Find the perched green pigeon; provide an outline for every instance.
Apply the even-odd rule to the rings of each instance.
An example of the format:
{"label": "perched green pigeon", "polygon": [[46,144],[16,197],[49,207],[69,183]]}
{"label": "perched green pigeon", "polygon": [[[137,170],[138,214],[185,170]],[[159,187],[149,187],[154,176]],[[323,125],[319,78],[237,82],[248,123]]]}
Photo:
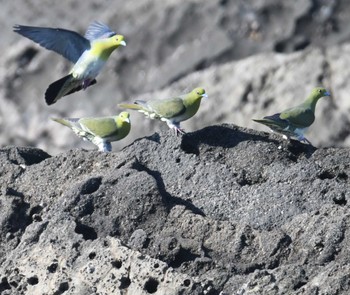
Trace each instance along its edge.
{"label": "perched green pigeon", "polygon": [[112,150],[111,142],[120,140],[128,135],[131,127],[128,112],[122,112],[116,116],[101,117],[71,118],[62,118],[64,119],[53,118],[51,119],[57,122],[72,129],[74,133],[85,140],[89,141],[98,146],[99,150],[102,151],[107,152]]}
{"label": "perched green pigeon", "polygon": [[181,96],[172,98],[164,99],[153,99],[146,101],[140,100],[136,100],[133,104],[129,104],[123,103],[118,105],[119,107],[129,109],[137,110],[143,113],[147,116],[152,119],[157,119],[166,122],[170,129],[174,129],[176,134],[180,133],[185,134],[184,130],[180,128],[180,122],[184,121],[190,118],[195,115],[199,108],[201,101],[202,97],[208,97],[203,88],[196,88],[190,92]]}
{"label": "perched green pigeon", "polygon": [[96,77],[102,69],[112,52],[121,45],[126,46],[123,35],[118,35],[107,26],[100,22],[92,22],[88,28],[84,37],[76,32],[64,29],[58,28],[37,27],[17,25],[14,26],[14,31],[19,34],[30,39],[45,48],[54,51],[75,64],[68,75],[51,84],[46,91],[45,96],[46,103],[49,105],[53,104],[59,99],[64,96],[86,88],[96,83]]}
{"label": "perched green pigeon", "polygon": [[262,119],[253,119],[254,121],[265,125],[269,127],[274,131],[283,134],[283,137],[287,139],[291,137],[291,136],[296,137],[299,141],[303,141],[307,142],[311,144],[304,136],[306,129],[311,126],[315,119],[315,108],[317,103],[319,99],[325,96],[330,96],[330,94],[326,89],[322,88],[315,88],[304,102],[296,107],[290,108],[280,113],[277,113],[271,116],[267,116]]}

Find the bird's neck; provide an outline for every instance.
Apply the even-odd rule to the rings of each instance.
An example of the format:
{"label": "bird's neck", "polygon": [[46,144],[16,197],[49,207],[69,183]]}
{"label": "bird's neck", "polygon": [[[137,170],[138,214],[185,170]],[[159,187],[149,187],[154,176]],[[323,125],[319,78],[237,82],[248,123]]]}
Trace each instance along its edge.
{"label": "bird's neck", "polygon": [[131,127],[132,126],[128,123],[123,121],[118,123],[118,121],[116,121],[117,128],[119,131],[120,129],[119,134],[121,137],[122,138],[129,134]]}
{"label": "bird's neck", "polygon": [[201,101],[202,97],[196,97],[194,98],[190,98],[184,99],[184,104],[187,110],[188,114],[190,114],[192,116],[198,111]]}
{"label": "bird's neck", "polygon": [[308,97],[306,101],[305,100],[304,105],[308,107],[314,112],[315,112],[316,105],[318,101],[318,98],[316,98],[312,96],[311,96],[309,97]]}
{"label": "bird's neck", "polygon": [[103,60],[107,60],[111,54],[111,53],[119,46],[114,44],[111,42],[107,42],[110,40],[104,40],[102,41],[97,41],[92,44],[91,50],[91,54],[92,54],[99,57],[99,58]]}

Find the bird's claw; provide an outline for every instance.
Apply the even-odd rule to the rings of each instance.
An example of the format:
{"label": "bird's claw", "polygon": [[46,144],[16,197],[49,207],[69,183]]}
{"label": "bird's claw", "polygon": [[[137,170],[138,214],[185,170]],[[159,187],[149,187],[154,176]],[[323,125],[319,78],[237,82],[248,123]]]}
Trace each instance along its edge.
{"label": "bird's claw", "polygon": [[303,136],[299,136],[297,139],[301,142],[305,142],[309,144],[309,145],[313,145],[312,144],[308,139]]}
{"label": "bird's claw", "polygon": [[175,134],[178,135],[182,135],[186,134],[185,130],[181,128],[175,127],[174,130],[175,130]]}

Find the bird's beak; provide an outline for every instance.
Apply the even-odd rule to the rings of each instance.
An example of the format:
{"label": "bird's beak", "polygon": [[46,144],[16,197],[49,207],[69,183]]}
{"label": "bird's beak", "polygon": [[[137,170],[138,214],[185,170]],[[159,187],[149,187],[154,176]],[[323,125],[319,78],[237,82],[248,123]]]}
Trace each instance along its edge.
{"label": "bird's beak", "polygon": [[129,118],[125,118],[124,121],[125,122],[129,123],[130,125],[130,119]]}
{"label": "bird's beak", "polygon": [[330,91],[329,93],[328,91],[323,94],[326,96],[331,96]]}
{"label": "bird's beak", "polygon": [[202,93],[202,97],[207,98],[208,98],[208,96],[205,92],[203,95]]}
{"label": "bird's beak", "polygon": [[126,42],[124,40],[120,42],[120,45],[125,46],[126,46]]}

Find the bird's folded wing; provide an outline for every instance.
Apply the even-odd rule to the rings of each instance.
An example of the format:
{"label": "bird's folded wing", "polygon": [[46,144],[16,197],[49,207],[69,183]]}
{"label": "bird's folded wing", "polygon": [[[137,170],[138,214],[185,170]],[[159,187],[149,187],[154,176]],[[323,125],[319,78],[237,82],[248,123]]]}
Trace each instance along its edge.
{"label": "bird's folded wing", "polygon": [[265,116],[264,118],[260,119],[253,119],[253,121],[263,124],[269,127],[274,130],[282,130],[288,127],[289,123],[287,120],[283,119],[280,118],[280,113],[276,113],[276,114],[269,116]]}
{"label": "bird's folded wing", "polygon": [[163,118],[170,119],[174,117],[176,117],[185,113],[186,109],[181,98],[170,98],[172,99],[158,100],[152,100],[147,102],[147,104],[151,110],[159,116]]}
{"label": "bird's folded wing", "polygon": [[101,118],[83,118],[79,120],[79,122],[81,126],[84,130],[102,138],[104,138],[115,134],[118,133],[118,129],[114,117],[105,117]]}
{"label": "bird's folded wing", "polygon": [[85,38],[81,35],[73,31],[68,30],[64,29],[56,28],[34,27],[30,26],[14,25],[14,31],[19,34],[30,39],[35,42],[47,49],[54,51],[59,54],[63,56],[72,62],[75,63],[83,53],[86,50],[90,48],[90,42]]}
{"label": "bird's folded wing", "polygon": [[314,114],[310,108],[306,108],[301,106],[297,107],[295,107],[287,110],[281,113],[280,118],[283,119],[288,120],[288,122],[298,128],[304,128],[309,126],[313,123],[314,119]]}
{"label": "bird's folded wing", "polygon": [[57,122],[61,124],[70,128],[74,125],[77,124],[78,124],[79,118],[51,118],[52,120]]}

